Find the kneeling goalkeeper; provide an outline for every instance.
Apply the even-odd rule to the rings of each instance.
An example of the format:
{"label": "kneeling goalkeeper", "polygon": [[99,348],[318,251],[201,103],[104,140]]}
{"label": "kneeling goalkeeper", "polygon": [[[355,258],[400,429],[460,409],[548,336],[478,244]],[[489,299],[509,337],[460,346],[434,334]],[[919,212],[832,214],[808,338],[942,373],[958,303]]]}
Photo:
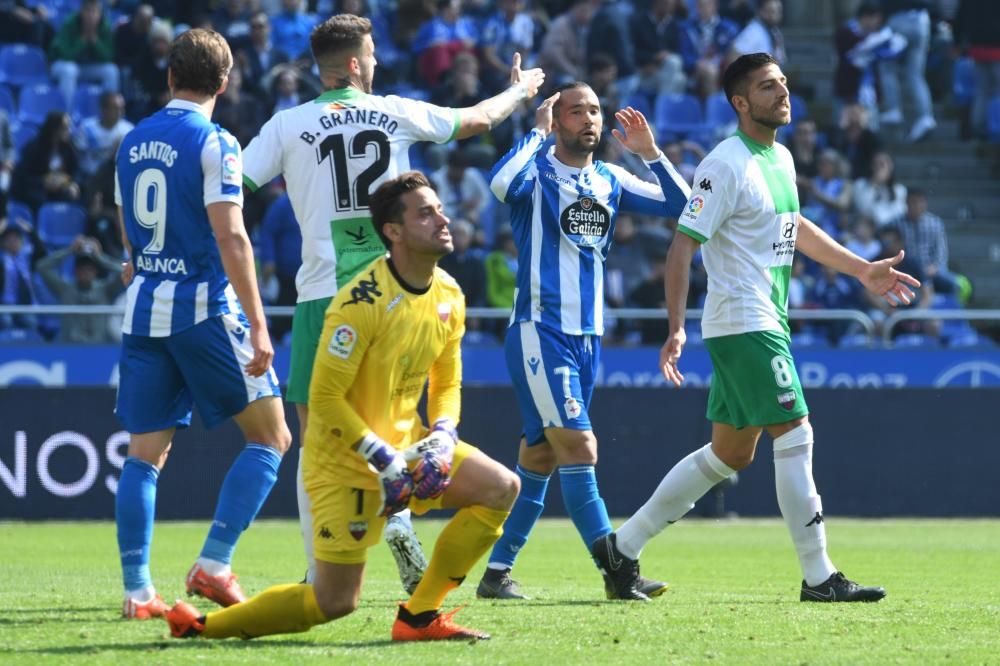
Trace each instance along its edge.
{"label": "kneeling goalkeeper", "polygon": [[[458,439],[461,371],[460,342],[465,329],[465,299],[456,282],[436,264],[454,248],[440,200],[422,173],[409,172],[383,183],[370,197],[373,224],[389,251],[341,289],[326,312],[324,329],[317,352],[309,398],[309,425],[304,450],[304,481],[312,506],[317,573],[314,584],[277,585],[243,603],[203,616],[187,602],[179,602],[166,614],[174,637],[243,638],[302,631],[352,613],[358,606],[368,548],[379,542],[387,516],[408,506],[418,515],[434,508],[459,509],[438,537],[429,566],[410,599],[400,605],[392,631],[393,640],[486,639],[488,634],[454,624],[451,613],[441,613],[442,602],[497,539],[519,489],[518,476],[474,447]],[[426,383],[428,387],[427,411],[431,427],[424,426],[416,409]]]}

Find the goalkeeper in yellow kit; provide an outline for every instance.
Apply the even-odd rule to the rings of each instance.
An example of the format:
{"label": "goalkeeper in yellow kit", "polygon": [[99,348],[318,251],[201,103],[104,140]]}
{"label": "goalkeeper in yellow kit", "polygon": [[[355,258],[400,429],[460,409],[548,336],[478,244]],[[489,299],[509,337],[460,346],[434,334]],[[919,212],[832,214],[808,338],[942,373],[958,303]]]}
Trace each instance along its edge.
{"label": "goalkeeper in yellow kit", "polygon": [[[436,262],[454,249],[441,203],[424,175],[409,171],[380,185],[370,199],[372,222],[389,251],[341,289],[327,310],[309,393],[310,412],[303,472],[312,507],[317,575],[314,583],[275,586],[248,601],[205,615],[180,600],[166,615],[174,637],[243,638],[302,631],[352,613],[358,606],[368,548],[379,541],[387,516],[408,506],[417,514],[436,508],[459,509],[437,539],[427,571],[409,600],[400,605],[392,631],[393,640],[485,639],[487,634],[457,625],[440,608],[447,593],[459,585],[474,564],[496,540],[520,488],[517,476],[456,435],[460,406],[461,357],[460,344],[465,328],[465,300],[456,282]],[[430,430],[422,423],[416,408],[426,382],[428,386],[427,410]]]}

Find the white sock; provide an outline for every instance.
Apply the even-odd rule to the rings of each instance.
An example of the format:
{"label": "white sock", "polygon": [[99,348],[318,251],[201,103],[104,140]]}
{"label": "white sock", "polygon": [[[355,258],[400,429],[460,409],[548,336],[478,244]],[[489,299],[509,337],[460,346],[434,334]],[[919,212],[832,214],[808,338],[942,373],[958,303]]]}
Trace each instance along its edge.
{"label": "white sock", "polygon": [[150,602],[155,598],[156,594],[155,587],[151,585],[135,590],[126,590],[125,597],[133,600],[138,603],[143,604]]}
{"label": "white sock", "polygon": [[311,510],[311,503],[304,487],[303,474],[303,468],[304,448],[300,447],[299,452],[296,477],[296,493],[300,528],[307,564],[306,582],[311,583],[315,581],[316,565],[313,547],[313,524]]}
{"label": "white sock", "polygon": [[232,572],[230,564],[223,563],[218,561],[202,557],[198,557],[197,563],[208,575],[212,576],[227,575]]}
{"label": "white sock", "polygon": [[836,570],[827,554],[825,528],[823,521],[821,499],[817,492],[812,474],[813,433],[810,425],[806,423],[774,440],[774,459],[777,500],[797,553],[804,578],[808,585],[815,586],[830,577]]}
{"label": "white sock", "polygon": [[666,475],[646,503],[616,531],[616,541],[619,552],[632,559],[637,559],[645,544],[669,525],[683,517],[706,492],[736,471],[729,467],[713,452],[710,443],[679,461]]}

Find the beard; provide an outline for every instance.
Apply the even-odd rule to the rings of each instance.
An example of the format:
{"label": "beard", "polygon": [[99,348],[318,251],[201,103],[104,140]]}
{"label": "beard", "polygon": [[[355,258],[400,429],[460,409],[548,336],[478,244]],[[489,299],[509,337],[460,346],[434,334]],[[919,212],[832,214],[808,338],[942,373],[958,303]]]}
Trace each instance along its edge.
{"label": "beard", "polygon": [[762,106],[750,105],[750,116],[753,121],[768,128],[776,130],[791,123],[790,110],[781,109],[767,108]]}
{"label": "beard", "polygon": [[596,135],[593,139],[573,133],[560,127],[557,130],[560,142],[566,150],[574,154],[582,156],[588,155],[594,153],[600,142],[600,133],[596,131]]}

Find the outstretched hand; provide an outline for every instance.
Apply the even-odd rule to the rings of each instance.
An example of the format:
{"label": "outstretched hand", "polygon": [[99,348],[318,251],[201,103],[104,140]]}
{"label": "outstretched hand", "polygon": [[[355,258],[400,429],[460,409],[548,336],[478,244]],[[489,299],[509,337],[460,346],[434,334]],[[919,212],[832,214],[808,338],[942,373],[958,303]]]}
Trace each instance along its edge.
{"label": "outstretched hand", "polygon": [[908,305],[914,300],[914,293],[910,287],[918,288],[922,287],[920,281],[906,273],[897,270],[893,267],[897,265],[904,259],[905,253],[902,249],[898,254],[892,257],[869,263],[865,270],[858,278],[867,289],[881,296],[888,303],[893,306],[901,304]]}
{"label": "outstretched hand", "polygon": [[526,95],[525,99],[533,97],[538,91],[544,81],[545,77],[544,70],[537,68],[526,70],[521,70],[521,56],[519,52],[515,52],[513,56],[510,78],[511,85],[523,85]]}
{"label": "outstretched hand", "polygon": [[639,155],[648,161],[654,160],[659,156],[660,152],[657,146],[653,132],[644,115],[639,111],[630,106],[615,112],[615,117],[622,126],[624,131],[620,131],[616,128],[612,130],[612,134],[628,150]]}

